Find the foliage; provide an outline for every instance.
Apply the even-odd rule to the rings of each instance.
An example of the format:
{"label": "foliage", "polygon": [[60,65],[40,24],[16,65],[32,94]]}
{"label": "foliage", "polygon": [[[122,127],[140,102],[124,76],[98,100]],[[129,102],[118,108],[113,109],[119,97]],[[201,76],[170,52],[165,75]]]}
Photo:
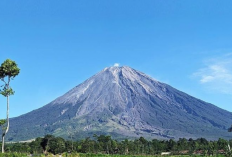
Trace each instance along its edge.
{"label": "foliage", "polygon": [[2,130],[3,133],[5,129],[5,126],[4,126],[6,123],[6,119],[1,119],[0,122],[0,126]]}
{"label": "foliage", "polygon": [[6,60],[1,64],[0,69],[0,78],[5,84],[3,85],[3,89],[1,89],[1,94],[6,97],[14,94],[14,93],[13,89],[9,86],[10,80],[17,76],[19,74],[20,70],[17,66],[17,64],[13,61],[9,59]]}
{"label": "foliage", "polygon": [[24,153],[3,153],[5,154],[0,154],[0,157],[27,157],[28,155]]}
{"label": "foliage", "polygon": [[17,66],[16,62],[9,59],[5,60],[1,65],[0,70],[0,78],[3,78],[9,76],[7,77],[13,78],[19,74],[20,70]]}
{"label": "foliage", "polygon": [[181,138],[176,141],[172,139],[168,140],[160,140],[154,139],[150,141],[147,140],[143,137],[134,140],[130,140],[126,139],[119,141],[113,139],[108,135],[94,135],[93,137],[89,137],[79,141],[74,141],[72,146],[72,141],[67,141],[60,137],[56,137],[52,135],[47,135],[42,138],[37,138],[33,141],[29,143],[14,143],[6,145],[6,152],[14,152],[28,154],[45,154],[49,157],[49,154],[62,154],[62,156],[71,156],[85,157],[89,156],[93,157],[102,156],[106,156],[106,154],[110,154],[110,156],[115,156],[121,155],[120,157],[127,156],[125,157],[135,156],[137,157],[147,155],[145,156],[159,155],[163,152],[171,152],[172,155],[205,155],[214,156],[225,155],[229,156],[230,155],[227,148],[228,141],[231,146],[232,140],[229,141],[222,139],[218,139],[218,141],[209,141],[204,138],[193,139],[189,139]]}

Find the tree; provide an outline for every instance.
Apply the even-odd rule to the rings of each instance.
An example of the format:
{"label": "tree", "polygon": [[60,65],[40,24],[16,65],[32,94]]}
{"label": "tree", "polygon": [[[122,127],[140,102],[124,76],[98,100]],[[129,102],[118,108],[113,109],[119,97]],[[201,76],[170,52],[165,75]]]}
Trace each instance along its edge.
{"label": "tree", "polygon": [[122,146],[121,150],[122,148],[122,152],[125,156],[126,155],[129,153],[128,145],[129,147],[129,141],[130,140],[126,139],[122,141],[121,140]]}
{"label": "tree", "polygon": [[146,153],[145,152],[144,149],[145,151],[145,147],[148,141],[143,137],[140,137],[139,140],[140,149],[142,154]]}
{"label": "tree", "polygon": [[[228,149],[230,153],[231,151],[230,144],[228,142]],[[228,130],[228,132],[232,132],[232,124],[231,126]]]}
{"label": "tree", "polygon": [[156,139],[153,139],[151,143],[152,144],[153,154],[160,154],[162,150],[160,143],[160,141]]}
{"label": "tree", "polygon": [[42,138],[39,137],[34,140],[36,141],[31,141],[33,142],[29,143],[30,149],[30,153],[33,154],[39,154],[43,153],[43,149],[41,145],[42,141]]}
{"label": "tree", "polygon": [[226,150],[226,149],[228,146],[228,141],[224,139],[220,138],[219,138],[217,142],[218,146],[218,149]]}
{"label": "tree", "polygon": [[95,139],[96,137],[98,142],[99,142],[99,146],[103,148],[103,149],[107,154],[111,153],[109,152],[112,151],[111,148],[111,139],[112,141],[111,136],[99,135],[101,136],[94,135]]}
{"label": "tree", "polygon": [[167,143],[167,148],[168,150],[166,151],[175,151],[173,150],[177,151],[175,150],[177,145],[175,141],[172,139],[170,139]]}
{"label": "tree", "polygon": [[65,141],[64,139],[60,137],[55,137],[57,138],[52,138],[49,142],[49,152],[53,153],[54,154],[63,153],[65,150]]}
{"label": "tree", "polygon": [[40,144],[43,149],[44,154],[48,154],[47,153],[50,148],[50,144],[49,146],[51,140],[55,138],[53,135],[47,135],[43,138],[42,139]]}
{"label": "tree", "polygon": [[10,86],[10,81],[19,74],[20,70],[17,66],[17,64],[13,61],[9,59],[7,59],[1,64],[0,69],[0,78],[4,83],[4,85],[0,86],[4,88],[0,91],[2,95],[6,97],[7,99],[7,124],[6,129],[3,133],[2,140],[2,153],[4,153],[4,138],[7,133],[9,129],[9,96],[14,94],[14,92],[12,88]]}
{"label": "tree", "polygon": [[73,144],[73,140],[76,134],[77,134],[77,130],[72,129],[72,128],[70,125],[67,130],[68,138],[72,139],[71,140],[71,151],[75,150],[74,149]]}

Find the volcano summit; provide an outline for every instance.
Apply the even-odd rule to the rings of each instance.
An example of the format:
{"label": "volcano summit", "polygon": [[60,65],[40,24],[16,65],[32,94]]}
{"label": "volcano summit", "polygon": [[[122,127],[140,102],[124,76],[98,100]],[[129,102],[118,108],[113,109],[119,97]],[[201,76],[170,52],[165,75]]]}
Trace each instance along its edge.
{"label": "volcano summit", "polygon": [[142,136],[151,139],[155,138],[160,139],[177,138],[194,138],[203,137],[208,139],[229,138],[232,136],[227,132],[227,128],[232,124],[232,113],[219,108],[213,105],[193,97],[174,88],[166,84],[160,82],[150,77],[143,73],[126,66],[119,67],[115,66],[106,68],[74,88],[67,92],[67,93],[41,108],[15,118],[11,118],[11,128],[8,136],[8,140],[25,140],[49,134],[66,137],[68,132],[77,132],[77,138],[83,138],[95,134],[109,134],[114,137],[119,138],[132,138]]}

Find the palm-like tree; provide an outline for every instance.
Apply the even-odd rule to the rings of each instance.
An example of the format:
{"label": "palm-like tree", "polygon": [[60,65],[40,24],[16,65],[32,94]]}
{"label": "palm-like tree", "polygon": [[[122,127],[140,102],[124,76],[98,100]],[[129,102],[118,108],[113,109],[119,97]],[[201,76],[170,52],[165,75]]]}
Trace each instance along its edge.
{"label": "palm-like tree", "polygon": [[0,80],[5,84],[1,86],[0,87],[0,94],[7,98],[7,108],[6,125],[7,123],[6,128],[3,133],[2,136],[2,153],[4,153],[4,138],[7,133],[8,133],[9,127],[9,99],[10,95],[13,95],[14,93],[13,89],[10,86],[10,81],[19,74],[20,70],[17,66],[17,64],[13,61],[9,59],[7,59],[1,64],[0,69]]}

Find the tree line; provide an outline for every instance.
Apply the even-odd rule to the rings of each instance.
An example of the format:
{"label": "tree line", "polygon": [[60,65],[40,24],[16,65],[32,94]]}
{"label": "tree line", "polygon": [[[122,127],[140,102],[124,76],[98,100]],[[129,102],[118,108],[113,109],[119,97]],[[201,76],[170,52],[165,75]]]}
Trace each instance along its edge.
{"label": "tree line", "polygon": [[82,140],[76,141],[66,140],[60,137],[56,137],[52,135],[47,135],[44,137],[40,137],[31,142],[25,143],[15,143],[7,144],[5,148],[6,152],[16,152],[20,153],[41,154],[48,154],[46,153],[58,154],[66,152],[88,153],[99,154],[112,154],[135,155],[159,155],[163,152],[170,152],[175,155],[186,154],[190,155],[194,154],[209,155],[213,155],[224,154],[231,155],[231,152],[228,147],[230,144],[232,147],[232,140],[228,141],[220,138],[216,141],[209,141],[204,138],[192,139],[181,138],[176,141],[172,139],[168,140],[159,140],[155,139],[151,140],[148,140],[143,137],[137,138],[139,139],[129,140],[127,139],[120,141],[113,139],[108,135],[101,135],[99,136],[95,134],[93,137],[88,137]]}

